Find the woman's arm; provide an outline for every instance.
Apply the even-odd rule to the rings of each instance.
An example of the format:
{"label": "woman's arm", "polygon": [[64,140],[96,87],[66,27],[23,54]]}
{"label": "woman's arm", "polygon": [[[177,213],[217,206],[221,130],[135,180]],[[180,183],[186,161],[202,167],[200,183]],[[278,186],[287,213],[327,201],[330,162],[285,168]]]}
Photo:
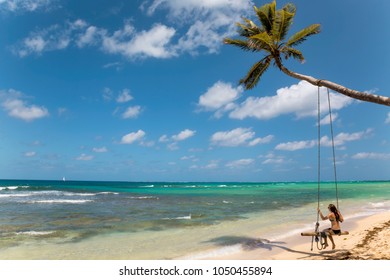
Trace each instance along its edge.
{"label": "woman's arm", "polygon": [[327,216],[324,216],[319,208],[318,209],[318,213],[319,213],[322,220],[326,220],[330,217]]}

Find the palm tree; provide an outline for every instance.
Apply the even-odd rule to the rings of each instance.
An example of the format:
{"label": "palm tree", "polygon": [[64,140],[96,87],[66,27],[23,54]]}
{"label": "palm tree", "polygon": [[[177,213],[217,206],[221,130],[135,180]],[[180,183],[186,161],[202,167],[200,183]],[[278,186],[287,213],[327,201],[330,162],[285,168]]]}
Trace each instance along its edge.
{"label": "palm tree", "polygon": [[286,40],[287,35],[294,18],[296,11],[294,4],[287,4],[281,10],[276,10],[276,0],[259,8],[255,6],[254,10],[261,25],[259,26],[247,18],[243,18],[244,23],[237,23],[239,29],[238,33],[244,40],[238,39],[225,38],[224,43],[236,46],[246,51],[259,52],[264,52],[265,56],[261,60],[254,64],[245,77],[239,83],[244,85],[246,89],[251,89],[256,86],[261,77],[272,63],[284,73],[299,80],[304,80],[316,86],[323,86],[350,97],[364,101],[390,106],[390,97],[366,93],[347,88],[343,86],[330,81],[315,78],[310,76],[297,73],[286,68],[283,64],[283,59],[293,58],[303,62],[304,58],[301,52],[295,47],[304,42],[307,38],[320,32],[320,24],[315,24],[311,25],[299,31]]}

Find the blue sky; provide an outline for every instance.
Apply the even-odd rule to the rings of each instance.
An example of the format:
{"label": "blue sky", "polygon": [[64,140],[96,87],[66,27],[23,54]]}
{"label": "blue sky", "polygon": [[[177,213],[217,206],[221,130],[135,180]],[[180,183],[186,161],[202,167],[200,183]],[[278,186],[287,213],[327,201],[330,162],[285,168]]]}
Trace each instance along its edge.
{"label": "blue sky", "polygon": [[[316,180],[317,166],[316,88],[287,76],[275,68],[267,71],[255,89],[246,92],[237,82],[261,56],[221,44],[223,37],[235,37],[235,23],[243,16],[253,18],[252,4],[259,6],[265,1],[231,0],[144,0],[122,1],[0,0],[0,178],[50,179],[99,180],[156,181],[279,181]],[[310,38],[299,47],[306,59],[305,64],[289,60],[286,65],[293,71],[336,82],[351,88],[389,96],[390,42],[390,21],[386,13],[390,7],[388,0],[365,1],[331,0],[325,2],[294,0],[298,11],[290,34],[314,23],[321,23],[321,33]],[[356,101],[336,93],[331,93],[334,122],[336,158],[340,180],[390,179],[390,109],[385,106]],[[327,119],[325,89],[321,89],[322,103],[322,180],[332,180],[332,173],[329,123]],[[278,8],[282,7],[288,1],[277,1]]]}

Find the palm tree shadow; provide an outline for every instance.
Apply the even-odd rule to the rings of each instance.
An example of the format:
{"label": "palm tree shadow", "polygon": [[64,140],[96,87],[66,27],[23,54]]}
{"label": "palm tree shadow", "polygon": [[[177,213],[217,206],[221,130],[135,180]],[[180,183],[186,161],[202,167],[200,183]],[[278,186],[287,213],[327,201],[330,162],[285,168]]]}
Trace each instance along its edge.
{"label": "palm tree shadow", "polygon": [[270,251],[272,251],[277,248],[293,253],[302,254],[302,258],[305,258],[315,256],[322,256],[324,253],[319,253],[304,251],[294,250],[287,247],[285,242],[269,241],[271,240],[260,238],[255,238],[243,236],[222,236],[217,238],[211,239],[205,242],[212,243],[218,246],[229,246],[240,245],[244,251],[250,251],[260,249],[264,249]]}

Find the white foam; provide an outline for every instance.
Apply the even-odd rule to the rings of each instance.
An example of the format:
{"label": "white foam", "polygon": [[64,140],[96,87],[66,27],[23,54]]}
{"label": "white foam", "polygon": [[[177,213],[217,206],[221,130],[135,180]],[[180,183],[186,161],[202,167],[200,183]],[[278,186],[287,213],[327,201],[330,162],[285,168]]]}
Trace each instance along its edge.
{"label": "white foam", "polygon": [[183,216],[174,218],[163,218],[163,220],[191,220],[192,218],[191,214],[187,216]]}
{"label": "white foam", "polygon": [[32,195],[30,194],[0,194],[0,198],[4,198],[15,197],[27,197]]}
{"label": "white foam", "polygon": [[102,195],[111,194],[117,195],[120,193],[114,192],[100,192],[96,194]]}
{"label": "white foam", "polygon": [[94,196],[97,194],[91,193],[79,193],[65,192],[64,195],[67,196]]}
{"label": "white foam", "polygon": [[371,202],[369,203],[371,207],[376,208],[381,208],[385,207],[385,203],[384,202],[380,202],[374,203]]}
{"label": "white foam", "polygon": [[16,232],[16,235],[23,235],[38,236],[49,235],[54,233],[56,231],[27,231],[23,232]]}
{"label": "white foam", "polygon": [[94,200],[66,200],[62,199],[64,200],[44,200],[32,201],[28,203],[33,203],[50,204],[57,204],[55,203],[62,204],[79,204],[91,202]]}
{"label": "white foam", "polygon": [[157,199],[157,200],[160,198],[153,196],[145,196],[133,197],[133,196],[129,198],[134,199],[141,199],[139,200],[144,199]]}

